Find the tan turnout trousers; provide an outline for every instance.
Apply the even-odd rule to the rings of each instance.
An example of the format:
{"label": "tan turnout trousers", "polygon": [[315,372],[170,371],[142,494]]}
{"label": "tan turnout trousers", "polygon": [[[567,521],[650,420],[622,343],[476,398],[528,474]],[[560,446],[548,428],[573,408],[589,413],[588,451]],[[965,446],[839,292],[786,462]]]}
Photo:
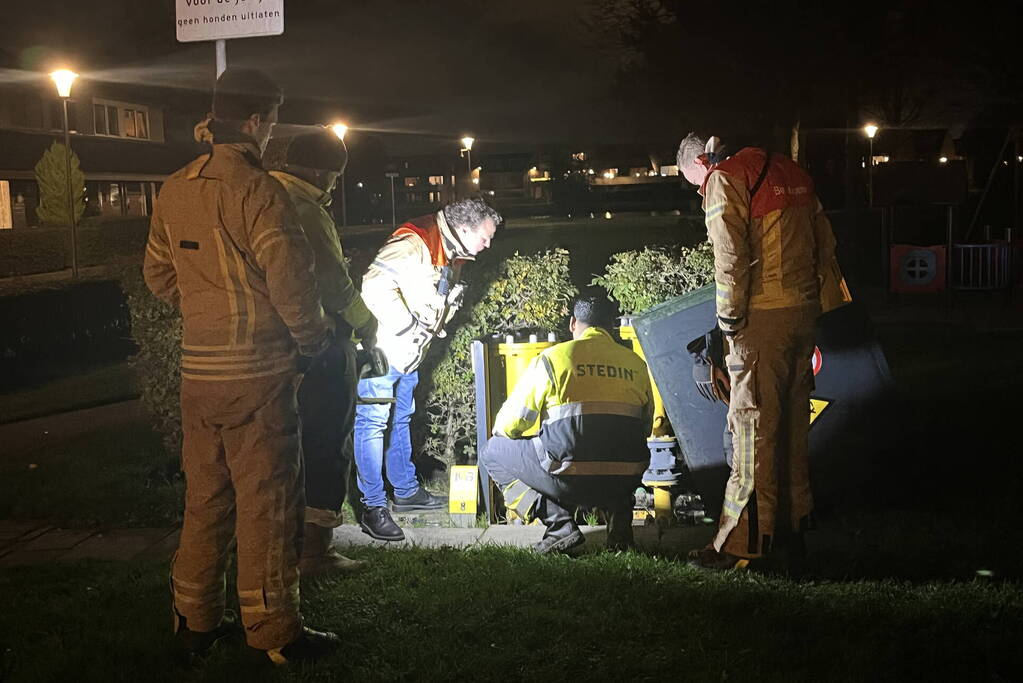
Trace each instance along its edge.
{"label": "tan turnout trousers", "polygon": [[298,544],[304,506],[294,372],[285,373],[251,380],[213,381],[182,380],[181,397],[183,433],[183,467],[187,480],[184,522],[179,548],[173,562],[171,579],[175,611],[184,616],[191,631],[207,631],[220,625],[225,605],[225,570],[233,540],[237,539],[237,587],[241,616],[248,644],[261,650],[281,647],[300,635],[302,623],[299,615]]}
{"label": "tan turnout trousers", "polygon": [[792,530],[802,530],[813,506],[808,467],[809,398],[813,385],[811,358],[814,346],[815,319],[821,314],[818,304],[800,307],[751,310],[745,327],[730,338],[726,361],[731,382],[728,422],[734,449],[718,533],[713,542],[715,550],[741,557],[758,557],[769,551],[777,525],[791,525]]}

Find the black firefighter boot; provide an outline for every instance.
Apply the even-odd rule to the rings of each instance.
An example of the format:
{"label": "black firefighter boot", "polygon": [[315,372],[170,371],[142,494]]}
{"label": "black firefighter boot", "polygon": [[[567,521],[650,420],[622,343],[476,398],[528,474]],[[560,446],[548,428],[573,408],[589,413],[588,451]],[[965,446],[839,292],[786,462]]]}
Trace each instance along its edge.
{"label": "black firefighter boot", "polygon": [[570,550],[585,543],[585,537],[574,521],[570,512],[559,505],[552,499],[543,497],[539,504],[538,515],[541,521],[546,527],[546,531],[542,539],[534,547],[535,552],[542,554],[566,553]]}
{"label": "black firefighter boot", "polygon": [[625,551],[635,548],[633,529],[633,511],[631,507],[611,511],[607,527],[607,549],[611,551]]}

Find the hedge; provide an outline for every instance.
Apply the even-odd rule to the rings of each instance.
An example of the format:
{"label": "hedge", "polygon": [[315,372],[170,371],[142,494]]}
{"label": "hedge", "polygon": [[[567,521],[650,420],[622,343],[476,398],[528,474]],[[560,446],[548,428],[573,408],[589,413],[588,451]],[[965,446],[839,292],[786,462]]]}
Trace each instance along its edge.
{"label": "hedge", "polygon": [[613,300],[617,301],[623,313],[629,315],[641,312],[653,306],[706,285],[714,280],[713,251],[709,241],[693,247],[682,246],[654,247],[614,254],[602,275],[595,277],[591,283],[605,287]]}
{"label": "hedge", "polygon": [[[422,448],[416,450],[447,463],[464,462],[475,450],[475,405],[469,348],[473,339],[493,332],[503,333],[530,328],[556,329],[565,325],[569,302],[575,291],[568,278],[568,253],[562,249],[529,256],[515,255],[494,267],[475,273],[466,294],[466,305],[449,327],[446,343],[436,343],[421,371],[424,376],[419,399],[425,428]],[[170,452],[180,450],[181,436],[179,400],[180,374],[180,317],[177,311],[158,300],[147,289],[139,271],[134,269],[124,273],[121,279],[131,314],[133,338],[139,350],[132,360],[143,402],[152,414]]]}
{"label": "hedge", "polygon": [[[0,277],[7,277],[59,271],[71,267],[70,231],[67,227],[45,228],[36,227],[21,229],[0,231]],[[137,217],[110,219],[87,219],[78,229],[78,253],[80,266],[106,265],[137,257],[141,261],[148,235],[149,217]]]}

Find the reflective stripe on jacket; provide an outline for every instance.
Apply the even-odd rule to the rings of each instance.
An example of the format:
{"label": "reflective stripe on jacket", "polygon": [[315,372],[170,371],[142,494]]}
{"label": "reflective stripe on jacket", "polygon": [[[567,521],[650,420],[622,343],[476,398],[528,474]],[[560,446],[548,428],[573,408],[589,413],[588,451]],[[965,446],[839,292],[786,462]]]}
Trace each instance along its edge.
{"label": "reflective stripe on jacket", "polygon": [[646,442],[652,423],[653,400],[646,363],[635,353],[615,342],[606,330],[591,326],[577,339],[550,347],[534,358],[497,415],[493,434],[513,438],[531,437],[539,431],[539,442],[545,451],[538,453],[542,467],[555,474],[631,475],[642,473],[648,465],[649,453]]}
{"label": "reflective stripe on jacket", "polygon": [[341,317],[351,328],[357,330],[365,326],[372,316],[350,276],[348,266],[334,221],[326,209],[331,199],[330,195],[317,187],[289,173],[278,171],[269,172],[285,188],[296,210],[302,227],[315,255],[315,270],[318,287],[324,308],[328,314]]}
{"label": "reflective stripe on jacket", "polygon": [[182,377],[195,380],[234,380],[264,377],[294,371],[296,344],[305,355],[314,355],[327,340],[328,328],[313,275],[314,256],[286,192],[259,166],[258,149],[251,141],[213,145],[211,154],[203,155],[169,177],[162,187],[152,218],[144,265],[145,282],[157,297],[180,308],[183,320],[182,351]]}
{"label": "reflective stripe on jacket", "polygon": [[442,212],[414,219],[397,229],[376,255],[362,281],[362,296],[367,306],[379,322],[377,345],[385,354],[391,366],[404,373],[412,372],[422,362],[430,343],[456,312],[461,302],[461,287],[456,283],[462,263],[472,260],[447,224]]}
{"label": "reflective stripe on jacket", "polygon": [[750,203],[749,191],[763,168],[765,154],[763,149],[745,148],[712,168],[701,190],[708,235],[714,247],[717,314],[723,331],[733,331],[742,328],[749,310],[782,308],[808,305],[820,302],[820,283],[825,274],[836,270],[835,241],[830,224],[815,193],[812,180],[798,165],[783,155],[774,153],[764,181]]}

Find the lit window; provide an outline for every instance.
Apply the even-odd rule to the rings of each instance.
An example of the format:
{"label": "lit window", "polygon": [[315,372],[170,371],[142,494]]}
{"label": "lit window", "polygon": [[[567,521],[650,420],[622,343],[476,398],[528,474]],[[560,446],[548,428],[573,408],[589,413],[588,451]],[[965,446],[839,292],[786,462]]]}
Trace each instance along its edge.
{"label": "lit window", "polygon": [[435,186],[444,184],[444,176],[429,176],[428,183]]}
{"label": "lit window", "polygon": [[418,185],[419,179],[418,177],[405,177],[404,181],[405,187],[415,187]]}
{"label": "lit window", "polygon": [[136,132],[134,110],[126,109],[121,112],[122,129],[126,137],[137,137]]}
{"label": "lit window", "polygon": [[92,106],[94,122],[94,131],[96,135],[118,137],[124,137],[145,140],[153,139],[148,108],[140,105],[102,100],[94,100]]}
{"label": "lit window", "polygon": [[149,139],[149,129],[147,112],[143,111],[134,111],[137,137],[141,139]]}

